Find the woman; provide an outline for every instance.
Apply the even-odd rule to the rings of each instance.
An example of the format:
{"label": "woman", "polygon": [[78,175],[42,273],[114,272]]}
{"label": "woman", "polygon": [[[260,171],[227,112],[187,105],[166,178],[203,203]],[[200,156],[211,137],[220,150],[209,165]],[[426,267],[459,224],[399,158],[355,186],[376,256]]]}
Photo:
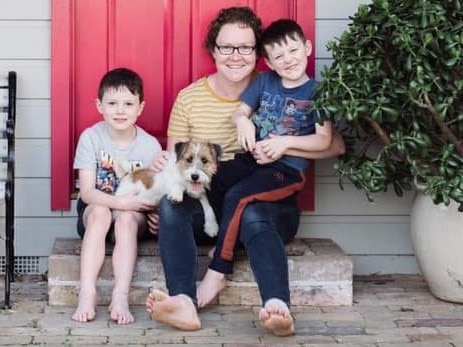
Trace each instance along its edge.
{"label": "woman", "polygon": [[[220,144],[223,152],[221,170],[226,170],[226,162],[240,151],[235,128],[231,122],[231,115],[239,104],[239,96],[253,79],[258,57],[258,45],[262,31],[260,19],[248,7],[232,7],[221,10],[211,24],[204,44],[215,62],[216,72],[195,82],[180,92],[174,104],[169,123],[167,151],[172,151],[176,142],[201,139]],[[209,303],[225,285],[224,275],[210,268],[198,290],[198,300],[196,291],[197,253],[196,244],[214,244],[215,240],[208,237],[202,230],[203,218],[201,206],[198,201],[187,197],[182,204],[172,204],[164,198],[159,207],[159,241],[162,262],[169,294],[156,290],[149,294],[146,303],[148,311],[153,319],[184,330],[196,330],[202,326],[196,309]],[[276,335],[291,335],[294,331],[294,322],[289,310],[289,286],[287,262],[284,244],[293,239],[299,227],[299,211],[296,197],[292,196],[277,203],[257,202],[246,207],[241,220],[240,240],[247,249],[250,261],[264,304],[259,316],[262,325]],[[298,153],[309,158],[319,158],[332,156],[341,153],[344,149],[343,141],[336,135],[329,151],[316,153]],[[256,155],[259,163],[273,162],[261,149]],[[161,170],[167,157],[162,156],[154,167]],[[216,213],[220,217],[220,206],[215,205]],[[267,268],[259,266],[264,258]],[[255,242],[256,236],[262,241]],[[258,148],[265,148],[264,143]]]}

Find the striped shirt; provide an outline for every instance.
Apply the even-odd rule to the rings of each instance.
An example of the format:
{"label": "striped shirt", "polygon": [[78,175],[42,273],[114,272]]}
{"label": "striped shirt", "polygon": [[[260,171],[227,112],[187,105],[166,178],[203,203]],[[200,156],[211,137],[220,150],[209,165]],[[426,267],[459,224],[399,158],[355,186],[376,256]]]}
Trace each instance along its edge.
{"label": "striped shirt", "polygon": [[184,140],[188,139],[195,140],[206,140],[221,145],[222,149],[222,161],[233,159],[234,154],[241,151],[240,147],[237,141],[236,127],[231,122],[231,116],[241,102],[238,99],[234,100],[226,99],[219,96],[211,89],[206,77],[202,77],[179,92],[172,109],[169,121],[168,132],[167,134],[169,138]]}

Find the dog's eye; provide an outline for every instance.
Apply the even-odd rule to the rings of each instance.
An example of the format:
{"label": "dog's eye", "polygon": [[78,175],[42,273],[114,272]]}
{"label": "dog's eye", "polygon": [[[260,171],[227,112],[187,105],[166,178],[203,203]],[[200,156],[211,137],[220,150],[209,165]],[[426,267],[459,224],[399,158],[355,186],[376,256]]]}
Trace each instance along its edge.
{"label": "dog's eye", "polygon": [[186,162],[190,164],[191,163],[193,162],[193,157],[191,156],[186,158]]}
{"label": "dog's eye", "polygon": [[207,164],[209,162],[207,158],[203,157],[201,158],[202,164]]}

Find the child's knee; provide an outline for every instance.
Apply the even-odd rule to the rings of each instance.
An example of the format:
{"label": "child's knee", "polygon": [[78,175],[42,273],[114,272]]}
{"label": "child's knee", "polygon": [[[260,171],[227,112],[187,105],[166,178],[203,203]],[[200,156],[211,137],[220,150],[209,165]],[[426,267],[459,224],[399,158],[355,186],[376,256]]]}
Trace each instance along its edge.
{"label": "child's knee", "polygon": [[115,227],[116,228],[120,227],[127,228],[135,228],[139,225],[141,217],[141,213],[133,211],[119,211],[119,212],[115,217],[114,223]]}
{"label": "child's knee", "polygon": [[89,205],[86,210],[84,214],[84,218],[87,222],[87,226],[90,223],[104,223],[106,224],[111,222],[112,216],[111,210],[109,208],[102,206],[93,205]]}

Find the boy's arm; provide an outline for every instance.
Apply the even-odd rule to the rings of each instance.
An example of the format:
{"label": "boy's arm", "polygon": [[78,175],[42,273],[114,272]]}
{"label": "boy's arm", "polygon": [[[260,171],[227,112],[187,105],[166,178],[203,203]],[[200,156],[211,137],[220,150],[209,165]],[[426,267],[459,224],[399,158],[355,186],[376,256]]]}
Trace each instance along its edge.
{"label": "boy's arm", "polygon": [[79,169],[80,198],[87,204],[90,204],[106,206],[114,209],[118,208],[116,199],[112,195],[102,192],[95,188],[95,170],[87,169]]}
{"label": "boy's arm", "polygon": [[284,154],[291,155],[298,155],[294,153],[307,152],[319,152],[328,150],[332,141],[332,135],[333,131],[331,122],[325,120],[322,126],[318,122],[315,126],[315,133],[303,136],[288,136],[287,140],[288,142],[288,147]]}
{"label": "boy's arm", "polygon": [[302,157],[310,159],[322,159],[344,154],[345,150],[345,145],[342,137],[331,124],[331,122],[325,121],[323,126],[320,129],[324,136],[329,127],[330,134],[322,139],[325,141],[329,138],[331,139],[327,148],[322,150],[311,147],[317,134],[314,134],[302,136],[271,136],[271,138],[260,141],[259,144],[267,158],[262,158],[257,162],[260,164],[268,163],[278,159],[284,154]]}
{"label": "boy's arm", "polygon": [[334,157],[345,154],[345,145],[344,141],[342,137],[337,130],[333,126],[332,131],[332,138],[331,142],[329,146],[326,150],[320,151],[303,151],[295,149],[291,150],[295,153],[291,155],[303,157],[309,159],[324,159]]}
{"label": "boy's arm", "polygon": [[154,203],[147,201],[143,201],[139,199],[135,195],[116,196],[103,192],[95,188],[95,171],[87,169],[79,169],[80,197],[86,204],[105,206],[111,209],[139,211],[148,211],[154,209]]}
{"label": "boy's arm", "polygon": [[255,139],[255,127],[253,123],[249,118],[252,113],[252,108],[242,101],[239,106],[232,115],[231,120],[233,125],[235,125],[237,129],[237,138],[238,142],[244,150],[249,151],[253,151],[255,147],[256,140]]}

